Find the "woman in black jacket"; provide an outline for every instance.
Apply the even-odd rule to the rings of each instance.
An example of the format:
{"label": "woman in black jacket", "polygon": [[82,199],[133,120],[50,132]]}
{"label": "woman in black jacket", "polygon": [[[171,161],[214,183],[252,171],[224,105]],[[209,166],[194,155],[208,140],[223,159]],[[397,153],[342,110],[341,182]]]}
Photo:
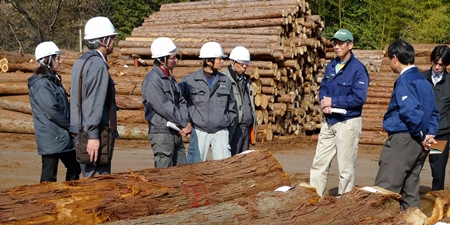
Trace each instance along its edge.
{"label": "woman in black jacket", "polygon": [[67,94],[61,82],[61,77],[56,72],[60,70],[60,49],[52,42],[41,42],[35,49],[36,61],[40,64],[35,72],[28,80],[29,96],[34,124],[35,134],[38,150],[38,154],[42,156],[42,169],[40,182],[56,182],[59,161],[60,159],[67,169],[66,176],[66,181],[71,180],[78,180],[81,172],[79,163],[77,162],[73,140],[69,132],[70,120],[70,108]]}

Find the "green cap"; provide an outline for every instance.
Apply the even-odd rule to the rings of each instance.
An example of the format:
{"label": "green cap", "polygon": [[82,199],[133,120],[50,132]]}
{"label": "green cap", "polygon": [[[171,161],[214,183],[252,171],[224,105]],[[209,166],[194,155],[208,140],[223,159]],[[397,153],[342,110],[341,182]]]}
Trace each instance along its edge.
{"label": "green cap", "polygon": [[337,39],[341,41],[345,41],[349,40],[353,42],[354,40],[352,33],[349,30],[345,29],[341,29],[337,31],[331,39],[332,42],[335,39]]}

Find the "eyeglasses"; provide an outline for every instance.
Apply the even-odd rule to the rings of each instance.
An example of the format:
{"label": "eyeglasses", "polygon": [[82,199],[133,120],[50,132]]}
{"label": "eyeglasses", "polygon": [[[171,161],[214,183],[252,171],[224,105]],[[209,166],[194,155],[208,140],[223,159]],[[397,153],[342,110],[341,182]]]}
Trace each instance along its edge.
{"label": "eyeglasses", "polygon": [[171,56],[167,59],[171,60],[175,60],[175,59],[179,60],[180,59],[180,55],[176,54],[178,55],[172,56]]}
{"label": "eyeglasses", "polygon": [[248,66],[248,64],[243,62],[236,61],[234,62],[242,67],[247,66]]}

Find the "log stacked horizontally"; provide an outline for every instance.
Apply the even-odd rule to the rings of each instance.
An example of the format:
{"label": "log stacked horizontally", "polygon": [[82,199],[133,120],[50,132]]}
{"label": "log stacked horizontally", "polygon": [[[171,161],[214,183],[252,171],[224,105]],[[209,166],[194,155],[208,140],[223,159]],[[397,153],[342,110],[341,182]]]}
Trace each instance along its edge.
{"label": "log stacked horizontally", "polygon": [[317,92],[319,84],[315,78],[321,77],[323,73],[325,52],[321,31],[324,25],[319,15],[312,15],[307,2],[303,0],[241,1],[229,0],[213,1],[191,2],[162,5],[160,11],[146,18],[142,26],[135,28],[130,36],[118,43],[122,55],[131,58],[126,61],[126,65],[135,65],[135,58],[140,58],[140,65],[152,66],[150,46],[153,40],[159,37],[164,36],[171,38],[180,49],[181,58],[178,62],[174,72],[176,78],[180,79],[186,75],[200,69],[202,63],[198,57],[201,46],[208,41],[215,41],[220,43],[224,50],[225,54],[229,54],[233,48],[240,45],[246,47],[250,52],[252,62],[247,72],[251,77],[255,93],[256,115],[260,140],[271,140],[274,134],[282,135],[302,133],[306,130],[315,130],[322,119],[322,114],[317,106]]}
{"label": "log stacked horizontally", "polygon": [[112,221],[173,212],[230,201],[245,196],[253,196],[262,191],[272,191],[281,186],[290,185],[289,178],[277,160],[268,151],[257,151],[246,154],[242,154],[227,159],[174,167],[166,169],[152,169],[87,178],[76,181],[18,186],[13,188],[0,190],[0,224],[95,224],[107,221]]}

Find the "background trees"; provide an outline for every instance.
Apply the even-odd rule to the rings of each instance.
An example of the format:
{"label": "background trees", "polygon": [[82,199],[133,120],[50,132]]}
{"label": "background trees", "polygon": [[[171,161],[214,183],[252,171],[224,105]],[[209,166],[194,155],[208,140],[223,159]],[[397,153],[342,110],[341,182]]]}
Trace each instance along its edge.
{"label": "background trees", "polygon": [[[82,38],[84,25],[88,19],[94,16],[107,16],[112,20],[122,39],[131,34],[134,27],[140,26],[146,17],[159,10],[161,4],[180,2],[189,0],[135,0],[131,1],[115,0],[99,0],[95,1],[85,0],[0,0],[0,49],[19,52],[33,53],[36,45],[43,41],[50,40],[55,41],[62,49],[78,50],[80,46],[80,29]],[[323,33],[328,39],[340,28],[346,28],[354,32],[356,48],[361,49],[381,49],[396,39],[402,38],[413,43],[450,43],[450,1],[442,0],[399,0],[395,1],[387,0],[308,0],[312,13],[320,15],[327,25]]]}
{"label": "background trees", "polygon": [[325,34],[327,38],[332,37],[333,33],[340,28],[346,28],[353,32],[356,40],[356,47],[362,49],[381,49],[393,41],[397,39],[401,38],[413,43],[450,43],[450,2],[443,0],[398,0],[394,1],[388,0],[309,0],[313,14],[319,14],[325,21],[326,27]]}

